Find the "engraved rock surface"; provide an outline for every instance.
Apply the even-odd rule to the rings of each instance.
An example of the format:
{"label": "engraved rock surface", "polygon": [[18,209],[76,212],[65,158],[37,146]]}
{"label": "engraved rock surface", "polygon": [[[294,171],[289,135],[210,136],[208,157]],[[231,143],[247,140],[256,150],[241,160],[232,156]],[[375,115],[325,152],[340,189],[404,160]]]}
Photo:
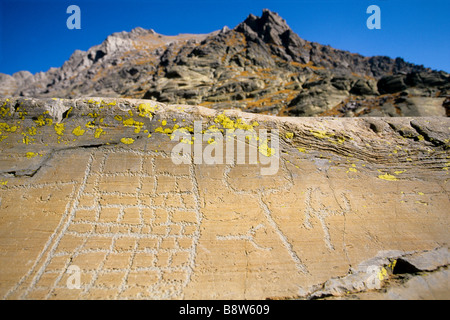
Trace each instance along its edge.
{"label": "engraved rock surface", "polygon": [[[401,298],[449,298],[448,281],[449,206],[450,120],[444,117],[376,118],[283,118],[231,110],[219,111],[191,105],[167,105],[146,100],[86,97],[78,99],[40,99],[12,98],[0,100],[0,294],[3,299],[274,299],[286,298],[303,299],[336,298],[354,299]],[[238,163],[239,151],[235,150],[221,163],[195,162],[195,149],[185,163],[175,164],[171,156],[175,146],[195,148],[197,140],[176,141],[171,134],[177,131],[194,132],[194,121],[203,121],[202,130],[222,135],[230,128],[259,132],[263,129],[279,133],[279,147],[272,141],[258,141],[257,147],[246,139],[245,163]],[[215,154],[228,145],[204,136],[200,149],[203,155],[214,147]],[[72,266],[79,268],[80,288],[69,288]],[[278,166],[274,174],[262,175],[268,159]],[[256,151],[257,161],[250,163],[251,150]]]}

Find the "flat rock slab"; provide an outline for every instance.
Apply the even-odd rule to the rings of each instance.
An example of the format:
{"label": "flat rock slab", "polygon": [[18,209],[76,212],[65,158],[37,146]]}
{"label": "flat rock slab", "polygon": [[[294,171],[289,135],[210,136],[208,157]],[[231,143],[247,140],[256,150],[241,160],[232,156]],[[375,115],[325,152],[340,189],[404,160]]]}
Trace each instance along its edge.
{"label": "flat rock slab", "polygon": [[[388,291],[390,298],[413,297],[429,298],[420,293],[436,284],[439,297],[450,298],[450,291],[441,288],[448,268],[449,216],[450,119],[446,118],[281,118],[229,110],[222,113],[201,107],[162,104],[147,100],[87,98],[75,100],[11,98],[0,100],[0,295],[4,299],[239,299],[347,297],[378,298]],[[268,140],[257,135],[245,139],[245,157],[237,148],[226,154],[228,144],[218,136],[239,129],[254,134],[268,132]],[[174,160],[173,150],[191,150],[178,165]],[[202,123],[200,139],[194,139],[195,121]],[[410,280],[404,284],[398,281],[399,274],[408,274]],[[174,139],[174,132],[184,132],[186,139]],[[209,164],[207,155],[214,156],[215,163]]]}

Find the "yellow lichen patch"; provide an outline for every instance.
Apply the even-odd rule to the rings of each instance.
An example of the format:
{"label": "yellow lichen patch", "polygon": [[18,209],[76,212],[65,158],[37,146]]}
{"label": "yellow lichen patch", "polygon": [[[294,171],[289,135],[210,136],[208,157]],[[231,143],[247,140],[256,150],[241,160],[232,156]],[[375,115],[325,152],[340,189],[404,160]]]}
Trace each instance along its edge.
{"label": "yellow lichen patch", "polygon": [[143,103],[138,106],[139,116],[141,117],[145,117],[151,119],[153,118],[153,113],[155,112],[155,108],[153,105],[152,107],[150,103]]}
{"label": "yellow lichen patch", "polygon": [[45,120],[43,115],[39,115],[37,119],[33,121],[38,125],[38,127],[46,125],[46,118]]}
{"label": "yellow lichen patch", "polygon": [[34,127],[31,127],[27,129],[27,133],[32,136],[35,135],[36,135],[37,131],[38,130]]}
{"label": "yellow lichen patch", "polygon": [[[40,115],[36,120],[32,120],[38,125],[36,126],[41,127],[47,125],[52,125],[53,121],[53,119],[51,118],[44,118],[44,115]],[[48,112],[49,111],[45,111],[44,114],[47,114]]]}
{"label": "yellow lichen patch", "polygon": [[[29,114],[25,111],[19,111],[21,107],[20,106],[17,110],[18,115],[22,121],[23,120],[25,119],[25,115]],[[21,104],[22,106],[22,103]]]}
{"label": "yellow lichen patch", "polygon": [[133,118],[128,118],[130,119],[123,120],[123,125],[126,126],[133,126],[134,122]]}
{"label": "yellow lichen patch", "polygon": [[292,139],[294,135],[292,132],[286,132],[285,134],[285,138],[288,139]]}
{"label": "yellow lichen patch", "polygon": [[70,113],[72,112],[73,108],[74,107],[70,107],[67,112],[64,118],[67,119],[68,118]]}
{"label": "yellow lichen patch", "polygon": [[394,174],[397,175],[401,174],[405,172],[406,172],[406,170],[403,170],[399,171],[395,171]]}
{"label": "yellow lichen patch", "polygon": [[[250,141],[255,137],[251,135],[247,135],[245,136],[246,140]],[[260,139],[257,137],[254,138],[258,138],[256,140]]]}
{"label": "yellow lichen patch", "polygon": [[418,195],[422,195],[423,197],[424,193],[422,192],[418,192]]}
{"label": "yellow lichen patch", "polygon": [[355,168],[352,167],[348,169],[349,170],[345,172],[347,173],[352,172],[357,172],[359,171]]}
{"label": "yellow lichen patch", "polygon": [[336,136],[334,133],[327,133],[327,131],[325,130],[314,130],[310,129],[310,132],[317,138],[322,139],[326,139],[330,142],[334,144],[338,144],[336,143],[342,144],[347,140],[343,137]]}
{"label": "yellow lichen patch", "polygon": [[9,101],[9,99],[6,99],[2,106],[1,108],[0,106],[0,118],[3,118],[7,116],[11,116],[11,113],[9,108],[6,108],[6,106]]}
{"label": "yellow lichen patch", "polygon": [[94,99],[89,99],[87,102],[87,103],[92,104],[97,104],[97,105],[101,103],[98,101],[92,100]]}
{"label": "yellow lichen patch", "polygon": [[94,119],[90,121],[85,124],[85,127],[88,128],[96,128],[94,127],[100,123],[98,122],[102,123],[104,119],[103,118],[99,118],[99,114],[95,112],[91,112],[87,115],[92,118]]}
{"label": "yellow lichen patch", "polygon": [[420,135],[417,137],[419,141],[424,141],[425,140],[423,136],[421,135]]}
{"label": "yellow lichen patch", "polygon": [[166,126],[167,125],[167,121],[166,120],[162,120],[161,124],[163,125],[161,126]]}
{"label": "yellow lichen patch", "polygon": [[8,182],[7,180],[0,180],[0,185],[2,185],[6,186]]}
{"label": "yellow lichen patch", "polygon": [[90,121],[86,123],[85,126],[87,128],[94,128],[95,126],[93,122],[91,121]]}
{"label": "yellow lichen patch", "polygon": [[388,265],[388,269],[389,268],[393,271],[396,265],[397,261],[398,260],[394,260]]}
{"label": "yellow lichen patch", "polygon": [[264,142],[259,145],[258,149],[260,153],[267,157],[268,157],[272,156],[275,152],[275,149],[268,146],[267,139]]}
{"label": "yellow lichen patch", "polygon": [[343,137],[338,137],[337,139],[339,140],[337,142],[340,144],[342,144],[347,140]]}
{"label": "yellow lichen patch", "polygon": [[64,123],[57,123],[54,125],[54,129],[57,135],[61,135],[60,136],[64,134],[65,128],[65,127]]}
{"label": "yellow lichen patch", "polygon": [[100,138],[101,135],[106,133],[104,131],[102,128],[97,128],[94,134],[95,139],[96,138]]}
{"label": "yellow lichen patch", "polygon": [[214,118],[214,122],[220,124],[224,129],[228,129],[232,132],[236,129],[246,130],[249,131],[254,131],[253,127],[255,126],[259,126],[259,124],[255,121],[251,124],[247,124],[244,120],[239,118],[235,120],[235,121],[231,119],[223,113],[218,115],[218,116]]}
{"label": "yellow lichen patch", "polygon": [[39,155],[40,154],[32,152],[28,152],[27,151],[26,156],[28,159],[35,157]]}
{"label": "yellow lichen patch", "polygon": [[328,138],[332,137],[332,135],[328,134],[327,133],[324,129],[323,131],[321,130],[310,130],[311,133],[316,137],[321,139]]}
{"label": "yellow lichen patch", "polygon": [[383,267],[382,267],[378,274],[378,278],[381,282],[383,280],[387,277],[388,273],[387,275],[387,270]]}
{"label": "yellow lichen patch", "polygon": [[123,120],[122,116],[118,115],[116,115],[115,114],[114,119],[118,121],[122,121]]}
{"label": "yellow lichen patch", "polygon": [[134,121],[134,119],[132,118],[130,118],[123,121],[123,125],[126,126],[135,127],[135,133],[139,133],[142,128],[144,124],[143,122]]}
{"label": "yellow lichen patch", "polygon": [[399,180],[396,177],[387,173],[383,175],[379,175],[378,178],[381,179],[389,181],[394,181]]}
{"label": "yellow lichen patch", "polygon": [[244,130],[252,131],[253,130],[253,126],[246,123],[241,119],[236,119],[235,128],[239,129]]}
{"label": "yellow lichen patch", "polygon": [[300,148],[297,148],[299,152],[304,153],[306,153],[306,149],[304,148],[298,147]]}
{"label": "yellow lichen patch", "polygon": [[0,123],[0,135],[3,131],[8,132],[15,132],[17,130],[17,126],[10,126],[6,123]]}
{"label": "yellow lichen patch", "polygon": [[130,138],[122,138],[120,141],[124,144],[130,144],[134,143],[134,139]]}
{"label": "yellow lichen patch", "polygon": [[24,144],[28,144],[27,145],[31,142],[31,139],[27,136],[24,134],[24,136],[22,140],[23,145]]}
{"label": "yellow lichen patch", "polygon": [[217,123],[221,124],[224,128],[229,129],[234,129],[234,125],[235,125],[234,121],[232,120],[223,113],[221,114],[219,114],[214,120],[215,123]]}
{"label": "yellow lichen patch", "polygon": [[220,132],[220,130],[215,126],[217,125],[212,125],[208,127],[208,131],[211,132]]}
{"label": "yellow lichen patch", "polygon": [[80,126],[76,127],[76,128],[72,130],[72,133],[76,136],[82,136],[85,132],[85,130],[81,129],[81,126]]}
{"label": "yellow lichen patch", "polygon": [[207,144],[216,144],[217,143],[214,138],[209,138],[207,142],[209,143]]}

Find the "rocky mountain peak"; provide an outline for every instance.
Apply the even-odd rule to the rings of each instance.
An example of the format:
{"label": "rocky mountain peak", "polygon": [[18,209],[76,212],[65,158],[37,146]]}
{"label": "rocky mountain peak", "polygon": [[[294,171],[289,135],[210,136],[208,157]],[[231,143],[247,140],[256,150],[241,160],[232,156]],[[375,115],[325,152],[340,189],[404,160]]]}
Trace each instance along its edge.
{"label": "rocky mountain peak", "polygon": [[148,34],[147,33],[155,34],[154,30],[153,29],[147,30],[141,27],[137,27],[133,29],[130,33],[138,35]]}
{"label": "rocky mountain peak", "polygon": [[264,9],[261,17],[258,17],[252,14],[251,14],[240,24],[236,26],[235,31],[243,33],[251,39],[255,39],[258,38],[263,40],[264,42],[273,44],[280,45],[282,42],[281,38],[284,33],[290,30],[290,28],[284,19],[280,17],[277,13],[273,12],[268,9]]}

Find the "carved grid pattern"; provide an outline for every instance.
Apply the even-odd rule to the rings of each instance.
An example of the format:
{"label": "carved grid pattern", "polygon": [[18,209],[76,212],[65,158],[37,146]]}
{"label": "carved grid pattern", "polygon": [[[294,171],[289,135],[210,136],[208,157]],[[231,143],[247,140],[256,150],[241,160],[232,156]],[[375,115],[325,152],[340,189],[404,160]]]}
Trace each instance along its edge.
{"label": "carved grid pattern", "polygon": [[148,298],[159,299],[182,298],[183,289],[190,280],[194,263],[201,219],[199,208],[198,190],[193,165],[176,166],[170,163],[171,159],[160,153],[156,155],[149,152],[109,150],[97,157],[92,154],[86,169],[86,174],[75,198],[68,220],[60,233],[56,238],[45,261],[34,277],[30,286],[22,298],[33,298],[33,292],[47,292],[46,298],[51,298],[58,289],[67,289],[68,267],[74,264],[81,269],[81,297],[87,297],[97,291],[101,295],[113,298]]}

